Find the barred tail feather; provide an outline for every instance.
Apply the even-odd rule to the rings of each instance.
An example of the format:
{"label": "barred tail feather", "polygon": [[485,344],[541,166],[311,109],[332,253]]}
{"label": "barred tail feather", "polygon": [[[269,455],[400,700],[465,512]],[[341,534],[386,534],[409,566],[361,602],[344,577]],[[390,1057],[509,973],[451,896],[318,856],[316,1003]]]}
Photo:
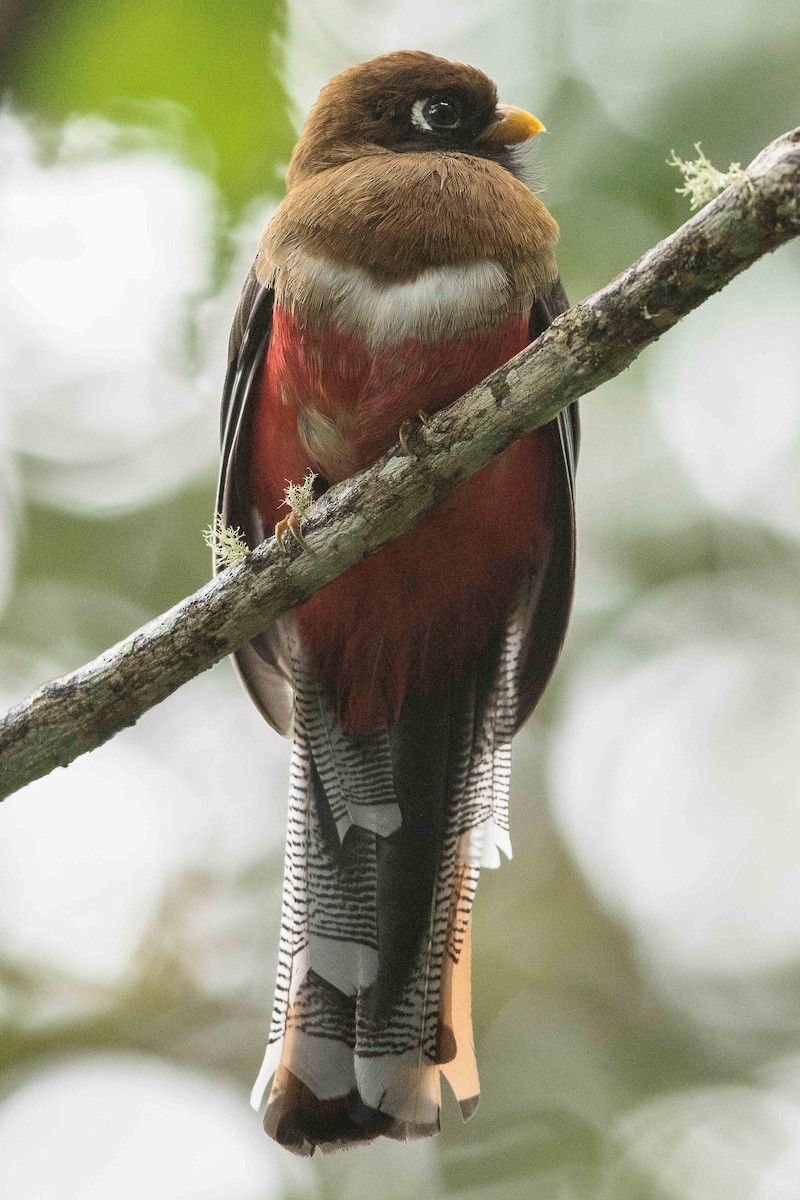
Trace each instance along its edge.
{"label": "barred tail feather", "polygon": [[386,1136],[403,1140],[431,1135],[438,1131],[443,1073],[467,1119],[478,1105],[479,1085],[472,1030],[470,975],[471,912],[481,865],[499,865],[501,848],[508,855],[508,795],[518,641],[513,621],[499,646],[497,640],[449,686],[432,695],[407,698],[397,725],[381,735],[348,735],[339,728],[331,701],[310,677],[297,651],[295,666],[296,705],[278,978],[269,1046],[251,1101],[258,1108],[271,1079],[264,1121],[267,1134],[298,1154],[335,1149]]}

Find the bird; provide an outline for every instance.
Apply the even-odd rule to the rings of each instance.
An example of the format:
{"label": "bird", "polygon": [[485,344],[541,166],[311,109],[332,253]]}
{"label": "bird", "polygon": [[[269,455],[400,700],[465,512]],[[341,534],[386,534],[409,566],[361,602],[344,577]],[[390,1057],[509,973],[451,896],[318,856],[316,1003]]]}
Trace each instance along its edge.
{"label": "bird", "polygon": [[[515,442],[436,505],[418,525],[357,564],[237,651],[236,668],[252,700],[275,730],[293,739],[277,984],[267,1051],[252,1097],[270,1137],[297,1155],[345,1149],[385,1137],[408,1141],[439,1130],[443,1075],[467,1120],[477,1108],[480,1089],[471,1024],[471,915],[480,869],[511,855],[508,815],[511,740],[543,693],[565,638],[575,578],[575,471],[579,440],[578,409],[573,403],[548,424]],[[218,518],[254,547],[273,534],[302,537],[297,518],[285,511],[286,483],[308,480],[314,500],[394,447],[414,455],[425,421],[536,339],[568,307],[554,255],[559,226],[527,182],[523,145],[545,128],[532,114],[499,102],[495,85],[480,69],[419,51],[397,51],[348,68],[324,86],[290,158],[284,198],[266,225],[234,319],[222,405]]]}

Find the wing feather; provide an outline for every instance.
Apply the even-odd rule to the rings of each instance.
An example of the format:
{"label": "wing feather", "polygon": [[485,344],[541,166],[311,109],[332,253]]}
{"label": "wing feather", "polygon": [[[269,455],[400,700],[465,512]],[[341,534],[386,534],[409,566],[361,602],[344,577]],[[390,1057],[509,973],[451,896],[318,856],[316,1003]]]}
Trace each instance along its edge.
{"label": "wing feather", "polygon": [[[579,405],[574,401],[550,425],[559,469],[553,473],[549,503],[552,536],[550,557],[539,568],[529,582],[527,602],[522,605],[519,617],[522,646],[520,661],[517,730],[524,723],[540,699],[554,668],[562,647],[571,611],[575,577],[576,525],[575,512],[575,476],[580,440]],[[529,340],[534,341],[570,305],[559,278],[549,292],[537,298],[532,308],[529,323]]]}
{"label": "wing feather", "polygon": [[[234,319],[230,337],[228,369],[223,391],[221,414],[221,463],[217,496],[217,511],[226,525],[239,528],[252,549],[262,541],[266,533],[249,494],[249,476],[247,456],[250,426],[258,399],[262,371],[270,340],[274,302],[274,290],[258,281],[254,267],[248,275]],[[276,622],[233,656],[244,687],[268,722],[280,733],[288,737],[291,733],[294,699],[290,660],[287,617]],[[215,560],[215,572],[225,565]]]}

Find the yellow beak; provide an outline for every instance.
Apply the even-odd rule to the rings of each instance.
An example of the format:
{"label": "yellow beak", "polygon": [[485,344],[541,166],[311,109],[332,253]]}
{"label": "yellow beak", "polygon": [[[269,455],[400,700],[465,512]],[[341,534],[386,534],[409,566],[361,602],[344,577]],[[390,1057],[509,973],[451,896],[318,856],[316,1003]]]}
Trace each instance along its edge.
{"label": "yellow beak", "polygon": [[534,116],[519,108],[505,105],[498,105],[496,118],[476,140],[509,145],[524,142],[541,132],[546,132],[545,125]]}

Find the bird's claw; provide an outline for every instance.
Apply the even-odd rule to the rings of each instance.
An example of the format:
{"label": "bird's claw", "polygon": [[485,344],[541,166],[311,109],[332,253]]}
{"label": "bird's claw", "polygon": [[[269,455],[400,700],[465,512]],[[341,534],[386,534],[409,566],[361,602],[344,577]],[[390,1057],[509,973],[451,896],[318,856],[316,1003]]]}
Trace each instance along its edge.
{"label": "bird's claw", "polygon": [[302,548],[312,554],[311,548],[300,531],[301,519],[297,513],[291,511],[288,516],[280,520],[275,526],[274,533],[278,547],[285,553],[289,552],[284,544],[284,538],[288,532]]}
{"label": "bird's claw", "polygon": [[[417,457],[416,453],[409,447],[408,438],[417,423],[413,420],[409,419],[402,422],[399,428],[398,435],[399,442],[404,453],[408,456]],[[420,410],[418,417],[422,425],[426,425],[430,422],[428,416],[424,411]]]}

